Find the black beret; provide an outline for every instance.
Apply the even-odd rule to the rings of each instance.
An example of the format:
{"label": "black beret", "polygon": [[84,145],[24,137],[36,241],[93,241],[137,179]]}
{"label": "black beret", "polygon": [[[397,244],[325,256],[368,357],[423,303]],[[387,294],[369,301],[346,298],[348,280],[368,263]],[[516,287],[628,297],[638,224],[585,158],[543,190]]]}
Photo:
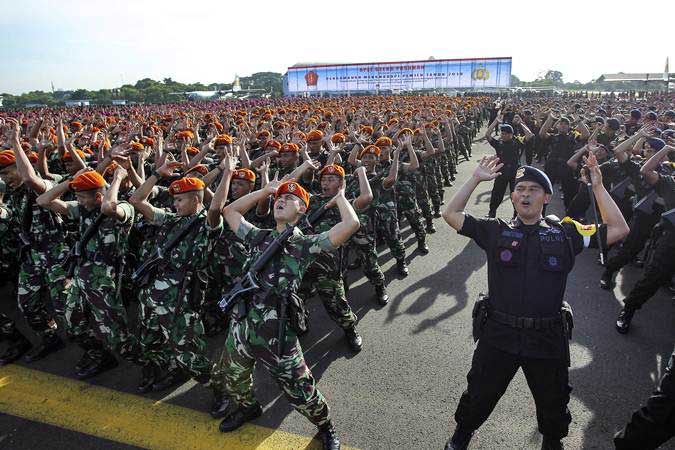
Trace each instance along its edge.
{"label": "black beret", "polygon": [[500,131],[511,134],[515,133],[511,125],[507,124],[504,124],[500,126]]}
{"label": "black beret", "polygon": [[646,114],[646,118],[650,120],[655,120],[657,119],[657,115],[654,111],[650,111]]}
{"label": "black beret", "polygon": [[531,166],[520,166],[516,173],[515,180],[516,185],[520,182],[525,181],[529,181],[534,182],[540,185],[544,190],[547,194],[552,194],[552,185],[550,180],[546,174],[541,170]]}
{"label": "black beret", "polygon": [[642,115],[640,110],[636,109],[634,109],[630,111],[631,118],[632,117],[636,119],[640,119]]}
{"label": "black beret", "polygon": [[618,119],[614,118],[610,118],[606,122],[610,129],[614,130],[615,131],[619,130],[620,126],[620,123]]}

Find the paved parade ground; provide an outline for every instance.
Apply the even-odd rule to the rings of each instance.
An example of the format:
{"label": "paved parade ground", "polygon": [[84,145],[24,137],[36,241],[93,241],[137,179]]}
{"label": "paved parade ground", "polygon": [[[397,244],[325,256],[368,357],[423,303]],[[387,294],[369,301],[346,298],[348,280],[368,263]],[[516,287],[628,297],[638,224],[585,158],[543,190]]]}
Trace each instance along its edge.
{"label": "paved parade ground", "polygon": [[[339,329],[332,323],[317,300],[310,301],[312,327],[301,340],[308,361],[330,406],[339,437],[345,447],[369,449],[441,449],[454,428],[453,415],[465,383],[474,346],[471,336],[471,308],[479,293],[487,290],[486,259],[481,249],[439,219],[435,220],[438,232],[428,237],[430,255],[417,257],[415,236],[406,224],[404,232],[411,276],[400,280],[388,250],[380,258],[389,283],[390,304],[382,308],[375,303],[373,288],[353,271],[349,298],[359,319],[358,328],[364,339],[363,352],[352,355]],[[191,381],[174,391],[140,396],[134,394],[141,370],[123,361],[117,368],[85,383],[75,380],[72,370],[80,355],[79,347],[70,344],[66,349],[32,365],[19,364],[0,368],[0,449],[115,449],[140,447],[161,449],[318,448],[311,440],[316,428],[292,409],[265,371],[257,371],[256,391],[265,415],[229,436],[218,432],[218,421],[207,416],[212,394]],[[648,396],[662,373],[673,346],[675,304],[664,288],[637,313],[629,334],[620,336],[613,327],[620,305],[642,270],[629,265],[618,277],[613,293],[597,287],[601,269],[596,262],[597,251],[589,250],[579,256],[568,283],[566,299],[574,309],[575,328],[573,332],[570,409],[573,419],[565,444],[568,449],[611,449],[613,435]],[[473,449],[538,449],[542,439],[537,431],[534,403],[520,371],[493,413],[472,442]],[[484,142],[474,145],[474,160],[462,163],[454,187],[445,191],[446,201],[475,168],[479,156],[494,153]],[[466,210],[479,217],[487,214],[491,183],[480,184]],[[1,290],[0,311],[9,313],[26,330],[8,288]],[[209,354],[216,358],[224,337],[209,339]],[[511,205],[506,200],[499,209],[500,217],[511,217]],[[550,213],[562,213],[558,193]],[[673,441],[662,448],[675,449]]]}

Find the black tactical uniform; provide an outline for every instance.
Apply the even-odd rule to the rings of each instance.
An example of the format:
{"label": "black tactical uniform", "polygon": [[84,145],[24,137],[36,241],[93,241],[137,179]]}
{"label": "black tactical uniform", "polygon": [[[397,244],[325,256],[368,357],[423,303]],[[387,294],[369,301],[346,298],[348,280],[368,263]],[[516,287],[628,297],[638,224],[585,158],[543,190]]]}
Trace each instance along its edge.
{"label": "black tactical uniform", "polygon": [[545,171],[553,183],[557,181],[561,182],[562,191],[564,195],[564,203],[566,208],[569,206],[577,191],[577,184],[574,178],[572,169],[567,165],[567,161],[571,158],[578,146],[575,135],[571,133],[565,134],[556,134],[550,135],[544,145],[550,145],[550,151],[545,165]]}
{"label": "black tactical uniform", "polygon": [[508,185],[511,193],[514,190],[515,184],[515,177],[516,171],[519,165],[520,154],[524,147],[520,140],[513,137],[510,141],[496,140],[489,136],[488,142],[495,149],[496,154],[504,165],[500,171],[502,173],[495,179],[491,195],[489,209],[489,217],[495,217],[497,210],[503,199],[507,187]]}

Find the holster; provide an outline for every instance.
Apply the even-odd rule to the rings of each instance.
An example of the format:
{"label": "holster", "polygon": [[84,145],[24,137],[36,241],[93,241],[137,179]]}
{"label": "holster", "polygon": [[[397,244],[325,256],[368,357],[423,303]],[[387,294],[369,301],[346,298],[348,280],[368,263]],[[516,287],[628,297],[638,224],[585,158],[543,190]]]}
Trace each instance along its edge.
{"label": "holster", "polygon": [[571,360],[569,342],[572,338],[573,322],[573,312],[571,306],[567,302],[563,301],[561,309],[561,318],[564,340],[563,344],[564,352],[564,357],[569,368],[571,365]]}
{"label": "holster", "polygon": [[487,322],[489,306],[489,297],[482,293],[481,292],[478,299],[475,303],[473,307],[472,314],[472,335],[475,343],[479,340],[482,334],[485,323]]}

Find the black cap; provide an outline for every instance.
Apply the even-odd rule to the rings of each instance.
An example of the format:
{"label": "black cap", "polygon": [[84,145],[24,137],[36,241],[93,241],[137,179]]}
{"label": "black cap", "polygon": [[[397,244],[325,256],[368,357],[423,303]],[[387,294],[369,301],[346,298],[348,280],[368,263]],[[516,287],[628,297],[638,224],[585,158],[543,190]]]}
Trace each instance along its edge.
{"label": "black cap", "polygon": [[502,124],[500,127],[500,131],[511,134],[515,133],[511,125],[507,124]]}
{"label": "black cap", "polygon": [[516,173],[515,180],[516,185],[520,182],[525,181],[529,181],[534,182],[540,185],[544,190],[547,194],[552,194],[552,185],[550,180],[546,174],[541,170],[531,166],[520,166]]}
{"label": "black cap", "polygon": [[652,111],[649,111],[646,115],[646,119],[653,120],[657,120],[657,116],[656,112]]}
{"label": "black cap", "polygon": [[665,112],[665,116],[668,117],[675,117],[675,111],[673,110],[669,110]]}
{"label": "black cap", "polygon": [[615,131],[619,130],[620,126],[620,123],[618,119],[614,118],[611,118],[606,121],[606,122],[610,129],[614,130]]}
{"label": "black cap", "polygon": [[636,109],[634,109],[630,111],[631,118],[632,117],[636,119],[640,119],[642,115],[640,110]]}

